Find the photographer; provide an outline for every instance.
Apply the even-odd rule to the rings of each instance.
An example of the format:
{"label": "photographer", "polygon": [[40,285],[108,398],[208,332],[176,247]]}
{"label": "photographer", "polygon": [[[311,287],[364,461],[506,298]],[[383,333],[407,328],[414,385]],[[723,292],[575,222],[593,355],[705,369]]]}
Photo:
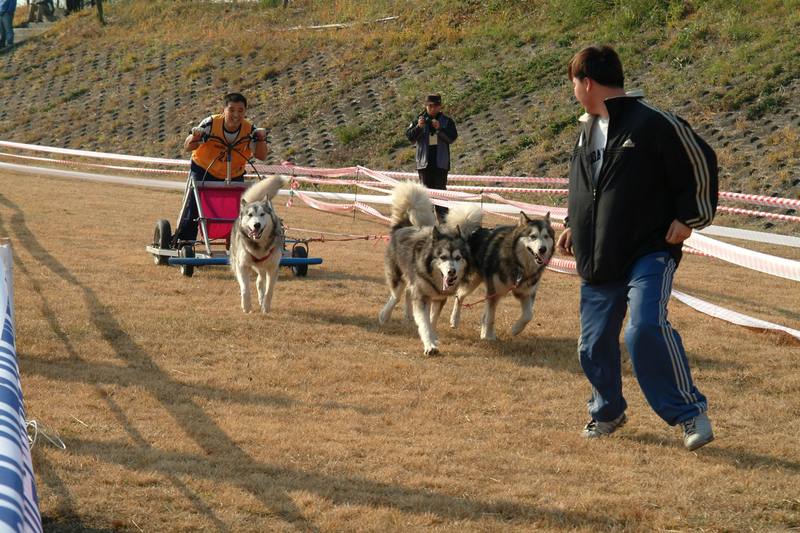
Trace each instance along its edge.
{"label": "photographer", "polygon": [[[441,112],[442,106],[440,94],[432,94],[426,98],[425,111],[418,116],[416,122],[412,122],[406,130],[406,135],[409,141],[416,144],[416,166],[421,182],[429,189],[446,190],[448,172],[450,168],[450,152],[449,145],[455,141],[458,135],[455,122]],[[435,209],[440,222],[444,221],[448,208],[436,205]]]}

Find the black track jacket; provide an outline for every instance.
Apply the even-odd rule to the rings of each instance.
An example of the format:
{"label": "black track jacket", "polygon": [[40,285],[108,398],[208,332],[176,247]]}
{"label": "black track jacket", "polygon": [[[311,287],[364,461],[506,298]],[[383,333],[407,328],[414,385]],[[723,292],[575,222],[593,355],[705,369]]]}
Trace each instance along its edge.
{"label": "black track jacket", "polygon": [[584,115],[581,119],[582,131],[573,151],[569,178],[568,225],[572,232],[573,247],[580,276],[589,283],[603,283],[622,280],[638,258],[656,251],[668,251],[679,263],[681,256],[681,245],[670,245],[664,240],[670,225],[675,218],[695,230],[710,225],[716,210],[718,194],[718,172],[715,152],[682,119],[658,109],[638,96],[624,96],[605,100],[609,115],[607,144],[596,187],[592,182],[589,137],[595,117]]}

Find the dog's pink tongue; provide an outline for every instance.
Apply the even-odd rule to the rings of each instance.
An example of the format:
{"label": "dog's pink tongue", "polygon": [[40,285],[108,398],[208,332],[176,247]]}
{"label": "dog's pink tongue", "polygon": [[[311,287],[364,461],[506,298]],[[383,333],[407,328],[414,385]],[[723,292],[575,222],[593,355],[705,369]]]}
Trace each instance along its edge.
{"label": "dog's pink tongue", "polygon": [[446,277],[443,277],[442,282],[442,290],[445,291],[449,288],[448,282]]}

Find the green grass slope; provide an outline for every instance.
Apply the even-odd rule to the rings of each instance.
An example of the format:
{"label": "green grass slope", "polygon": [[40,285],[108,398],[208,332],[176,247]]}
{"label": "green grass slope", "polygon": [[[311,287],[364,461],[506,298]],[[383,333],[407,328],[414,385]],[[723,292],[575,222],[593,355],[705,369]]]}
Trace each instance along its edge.
{"label": "green grass slope", "polygon": [[[800,197],[800,64],[795,33],[800,24],[800,3],[796,0],[754,2],[723,0],[543,0],[539,1],[457,0],[293,1],[289,9],[271,7],[272,2],[213,3],[165,0],[121,0],[107,5],[108,26],[101,27],[90,10],[57,23],[51,31],[0,57],[0,138],[53,145],[177,157],[190,126],[219,107],[222,93],[242,90],[251,101],[249,114],[258,124],[270,128],[271,162],[291,158],[297,163],[320,166],[362,164],[378,168],[413,169],[413,152],[403,136],[404,128],[421,108],[421,97],[432,90],[443,93],[447,112],[457,119],[461,138],[454,146],[454,171],[564,176],[580,110],[564,73],[567,60],[586,43],[610,43],[618,49],[626,67],[626,87],[643,89],[649,100],[688,119],[718,152],[725,189]],[[300,26],[352,22],[352,26],[337,29],[291,29]],[[392,15],[398,19],[368,23]]]}

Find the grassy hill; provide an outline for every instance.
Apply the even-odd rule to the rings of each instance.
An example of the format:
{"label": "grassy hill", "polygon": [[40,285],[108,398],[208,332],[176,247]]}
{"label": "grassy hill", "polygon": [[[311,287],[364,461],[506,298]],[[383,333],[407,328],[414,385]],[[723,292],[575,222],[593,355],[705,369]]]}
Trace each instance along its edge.
{"label": "grassy hill", "polygon": [[[0,112],[0,139],[175,157],[190,126],[219,107],[223,92],[241,90],[251,99],[250,117],[271,130],[272,162],[290,158],[303,165],[362,165],[398,169],[412,169],[413,153],[402,133],[428,91],[442,92],[447,112],[456,118],[461,137],[454,147],[455,171],[562,176],[581,110],[572,96],[564,68],[570,57],[585,44],[607,42],[618,48],[626,67],[626,87],[643,89],[649,100],[688,119],[718,152],[725,189],[800,197],[800,63],[794,30],[800,25],[800,3],[796,0],[754,2],[722,0],[545,0],[539,1],[461,0],[293,1],[289,9],[271,7],[274,2],[211,3],[167,0],[116,1],[106,6],[108,25],[102,28],[90,10],[57,23],[48,33],[0,57],[0,96],[6,104]],[[333,23],[353,23],[341,29],[291,29]],[[392,15],[397,19],[369,23]]]}

